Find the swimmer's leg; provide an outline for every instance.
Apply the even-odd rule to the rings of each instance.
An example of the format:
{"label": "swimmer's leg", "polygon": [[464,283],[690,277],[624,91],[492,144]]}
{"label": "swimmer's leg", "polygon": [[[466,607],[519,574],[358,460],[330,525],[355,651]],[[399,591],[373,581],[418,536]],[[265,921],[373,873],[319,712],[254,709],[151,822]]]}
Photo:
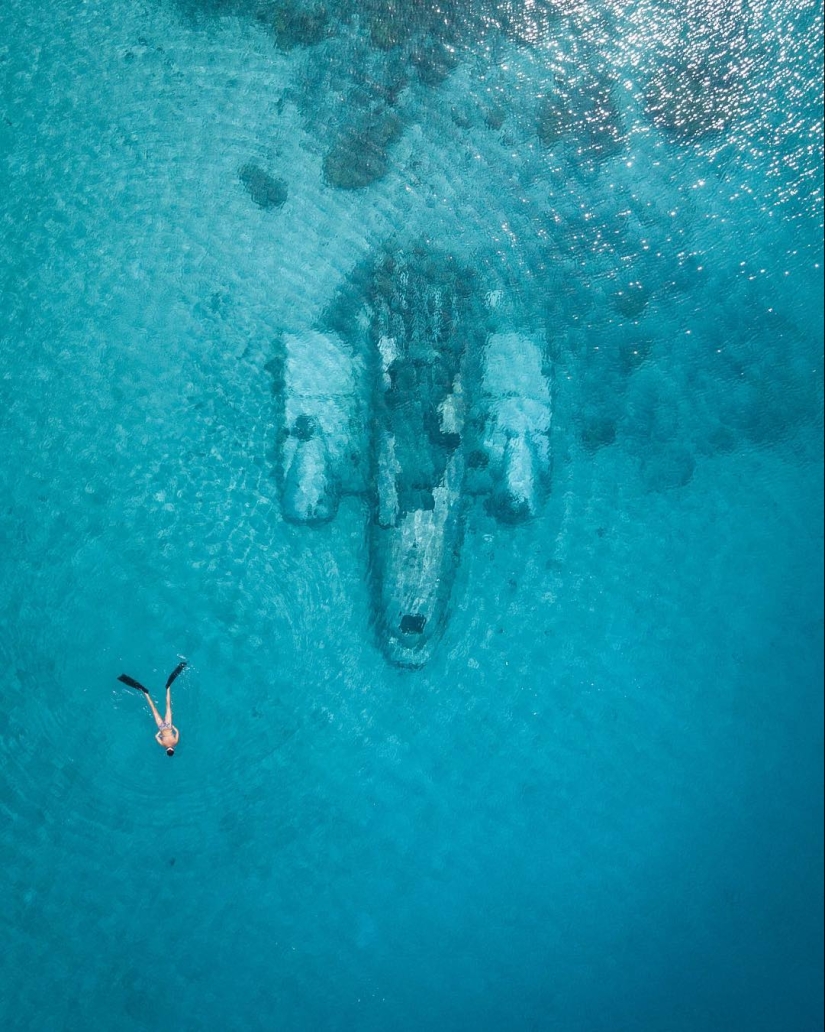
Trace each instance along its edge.
{"label": "swimmer's leg", "polygon": [[148,704],[159,727],[161,723],[161,719],[156,707],[147,689],[137,681],[127,675],[123,674],[118,677],[119,681],[137,689],[144,693]]}
{"label": "swimmer's leg", "polygon": [[172,721],[171,692],[171,686],[173,682],[186,666],[187,662],[183,659],[169,676],[166,683],[166,709],[165,722],[171,725]]}
{"label": "swimmer's leg", "polygon": [[146,700],[149,705],[157,725],[160,729],[162,722],[161,717],[154,702],[148,692],[146,694]]}

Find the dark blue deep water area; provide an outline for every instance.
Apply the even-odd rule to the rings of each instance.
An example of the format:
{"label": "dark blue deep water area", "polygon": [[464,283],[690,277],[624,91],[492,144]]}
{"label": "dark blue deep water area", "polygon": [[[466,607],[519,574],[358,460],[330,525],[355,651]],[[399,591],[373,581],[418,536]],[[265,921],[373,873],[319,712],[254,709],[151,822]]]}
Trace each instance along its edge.
{"label": "dark blue deep water area", "polygon": [[[2,0],[0,29],[0,1029],[21,1032],[823,1032],[823,0]],[[167,675],[186,657],[171,694],[179,745],[167,759],[145,696],[117,676],[137,678],[162,709]]]}

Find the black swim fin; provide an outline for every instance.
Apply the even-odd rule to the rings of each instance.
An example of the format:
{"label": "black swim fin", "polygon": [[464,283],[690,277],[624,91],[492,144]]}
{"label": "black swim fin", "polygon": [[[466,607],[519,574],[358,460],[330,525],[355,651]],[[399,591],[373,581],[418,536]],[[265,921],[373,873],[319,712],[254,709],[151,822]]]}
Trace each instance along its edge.
{"label": "black swim fin", "polygon": [[184,660],[183,659],[169,676],[166,683],[166,689],[168,690],[173,682],[186,666],[188,661]]}
{"label": "black swim fin", "polygon": [[148,695],[148,691],[145,687],[135,680],[127,675],[122,674],[116,679],[127,685],[139,690]]}

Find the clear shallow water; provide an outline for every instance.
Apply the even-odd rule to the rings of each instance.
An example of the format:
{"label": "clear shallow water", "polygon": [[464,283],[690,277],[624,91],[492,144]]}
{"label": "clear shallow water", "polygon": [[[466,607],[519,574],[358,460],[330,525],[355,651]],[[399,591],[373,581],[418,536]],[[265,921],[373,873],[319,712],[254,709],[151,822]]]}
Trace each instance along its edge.
{"label": "clear shallow water", "polygon": [[[259,4],[87,3],[42,9],[18,1],[0,12],[2,244],[1,654],[6,674],[1,732],[2,1027],[16,1029],[610,1029],[679,1032],[821,1028],[822,913],[822,312],[821,5],[620,5],[514,9],[451,6],[447,22],[374,20],[376,7],[340,7],[318,28]],[[387,665],[370,626],[365,505],[349,498],[333,524],[310,531],[281,521],[275,477],[276,405],[268,366],[280,334],[317,323],[361,263],[390,239],[427,239],[476,268],[483,291],[503,291],[512,325],[543,326],[554,365],[553,493],[540,520],[506,530],[471,500],[446,632],[430,664],[414,674]],[[144,703],[113,680],[123,670],[160,688],[179,651],[192,663],[175,694],[182,749],[171,765],[153,743]],[[251,163],[286,184],[286,202],[262,208],[239,171]]]}

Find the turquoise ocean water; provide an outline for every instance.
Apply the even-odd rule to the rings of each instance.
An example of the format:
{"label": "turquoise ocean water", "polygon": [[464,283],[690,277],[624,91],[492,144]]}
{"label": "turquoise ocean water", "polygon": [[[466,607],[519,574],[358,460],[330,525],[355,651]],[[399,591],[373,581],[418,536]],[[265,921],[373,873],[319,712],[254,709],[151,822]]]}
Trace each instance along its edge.
{"label": "turquoise ocean water", "polygon": [[[0,627],[0,1028],[23,1032],[141,1030],[325,1032],[817,1032],[822,1026],[822,581],[822,2],[419,2],[256,0],[9,0],[0,7]],[[358,271],[381,250],[430,246],[474,272],[473,293],[495,305],[502,331],[527,328],[542,340],[553,389],[552,492],[535,520],[507,527],[470,496],[444,634],[422,670],[398,669],[383,656],[368,573],[368,504],[349,496],[334,521],[313,529],[283,521],[276,478],[280,381],[271,372],[283,335],[320,325],[333,304],[357,304]],[[182,744],[171,763],[155,745],[144,700],[114,680],[123,670],[160,692],[180,653],[190,661],[173,694]]]}

